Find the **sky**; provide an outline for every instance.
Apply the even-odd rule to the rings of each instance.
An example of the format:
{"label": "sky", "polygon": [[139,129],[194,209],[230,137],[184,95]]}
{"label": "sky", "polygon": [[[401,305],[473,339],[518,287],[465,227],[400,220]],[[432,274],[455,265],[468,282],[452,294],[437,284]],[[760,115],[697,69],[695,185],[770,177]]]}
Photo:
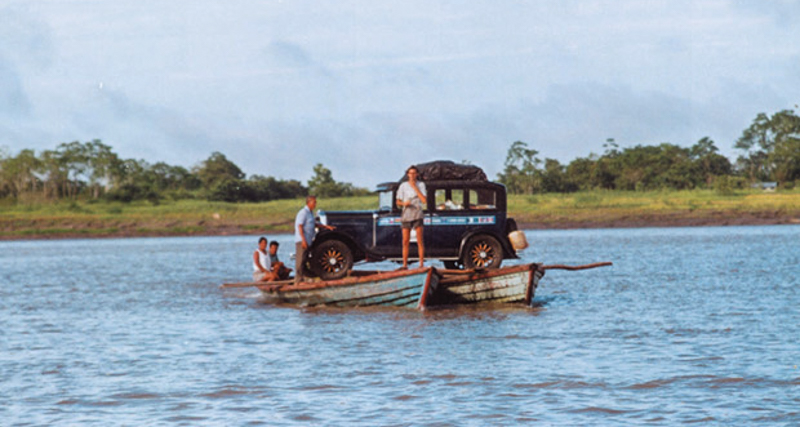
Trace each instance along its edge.
{"label": "sky", "polygon": [[23,149],[48,150],[63,142],[101,140],[122,157],[193,167],[218,150],[247,174],[308,181],[319,162],[332,171],[334,179],[367,188],[400,178],[408,165],[435,160],[466,161],[482,167],[491,178],[502,171],[509,146],[521,140],[544,157],[566,162],[604,151],[603,144],[611,137],[621,148],[670,142],[687,148],[705,136],[711,138],[723,154],[735,160],[734,142],[759,114],[796,109],[800,97],[800,2],[789,0],[531,0],[527,1],[439,0],[368,1],[364,0],[192,0],[0,0],[0,148],[13,155]]}

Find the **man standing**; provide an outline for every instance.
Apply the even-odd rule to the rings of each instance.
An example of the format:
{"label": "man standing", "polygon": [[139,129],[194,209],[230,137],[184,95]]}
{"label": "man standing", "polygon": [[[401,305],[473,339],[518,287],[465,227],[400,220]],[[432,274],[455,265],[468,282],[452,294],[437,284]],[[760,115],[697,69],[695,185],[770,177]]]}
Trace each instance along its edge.
{"label": "man standing", "polygon": [[303,279],[303,269],[305,262],[307,250],[313,242],[316,232],[315,228],[318,226],[332,231],[334,227],[321,224],[316,222],[313,211],[316,207],[316,197],[312,195],[306,196],[306,204],[298,213],[295,220],[296,263],[294,284],[299,284]]}
{"label": "man standing", "polygon": [[415,230],[417,241],[419,264],[420,268],[424,266],[424,245],[423,240],[424,206],[427,206],[426,189],[425,184],[418,180],[419,170],[414,166],[410,166],[407,171],[407,176],[408,180],[400,185],[397,192],[397,205],[403,208],[401,216],[402,236],[402,249],[403,265],[400,269],[407,269],[409,252],[411,230]]}

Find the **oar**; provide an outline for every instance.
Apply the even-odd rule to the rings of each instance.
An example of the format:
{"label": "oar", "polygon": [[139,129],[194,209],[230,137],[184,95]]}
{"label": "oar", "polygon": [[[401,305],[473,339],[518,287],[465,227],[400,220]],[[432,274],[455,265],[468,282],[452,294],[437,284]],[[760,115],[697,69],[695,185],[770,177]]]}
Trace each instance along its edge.
{"label": "oar", "polygon": [[559,264],[553,265],[544,265],[539,267],[539,269],[544,270],[552,269],[571,270],[569,271],[581,270],[613,265],[613,262],[599,262],[590,264],[575,266],[571,266]]}
{"label": "oar", "polygon": [[293,280],[284,280],[280,281],[263,282],[265,281],[257,282],[252,282],[230,283],[225,283],[220,286],[220,288],[242,288],[258,286],[267,285],[271,286],[276,285],[294,284]]}
{"label": "oar", "polygon": [[241,288],[257,286],[258,285],[266,283],[264,282],[244,282],[242,283],[225,283],[220,286],[220,288]]}

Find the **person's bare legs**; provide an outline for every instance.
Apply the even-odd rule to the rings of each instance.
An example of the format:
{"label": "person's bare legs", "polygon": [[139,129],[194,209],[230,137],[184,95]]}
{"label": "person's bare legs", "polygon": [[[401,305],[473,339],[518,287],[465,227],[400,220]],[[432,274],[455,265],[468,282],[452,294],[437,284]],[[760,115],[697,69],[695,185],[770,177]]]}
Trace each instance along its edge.
{"label": "person's bare legs", "polygon": [[303,275],[303,266],[305,259],[305,250],[302,245],[302,242],[298,242],[295,244],[296,252],[296,259],[294,284],[296,285],[304,280]]}
{"label": "person's bare legs", "polygon": [[402,252],[403,264],[402,268],[407,270],[408,264],[408,260],[410,241],[410,235],[411,229],[406,228],[402,228]]}
{"label": "person's bare legs", "polygon": [[419,266],[424,268],[424,251],[423,232],[423,228],[424,227],[420,226],[416,228],[417,242],[419,257]]}

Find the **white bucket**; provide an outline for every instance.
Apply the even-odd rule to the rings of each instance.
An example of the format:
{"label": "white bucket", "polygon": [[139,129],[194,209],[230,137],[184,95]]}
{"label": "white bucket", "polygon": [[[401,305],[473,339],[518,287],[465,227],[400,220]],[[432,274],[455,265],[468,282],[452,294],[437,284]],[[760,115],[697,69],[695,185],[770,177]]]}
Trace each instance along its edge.
{"label": "white bucket", "polygon": [[517,230],[510,233],[508,237],[512,245],[515,250],[523,250],[529,246],[525,235],[522,231]]}

